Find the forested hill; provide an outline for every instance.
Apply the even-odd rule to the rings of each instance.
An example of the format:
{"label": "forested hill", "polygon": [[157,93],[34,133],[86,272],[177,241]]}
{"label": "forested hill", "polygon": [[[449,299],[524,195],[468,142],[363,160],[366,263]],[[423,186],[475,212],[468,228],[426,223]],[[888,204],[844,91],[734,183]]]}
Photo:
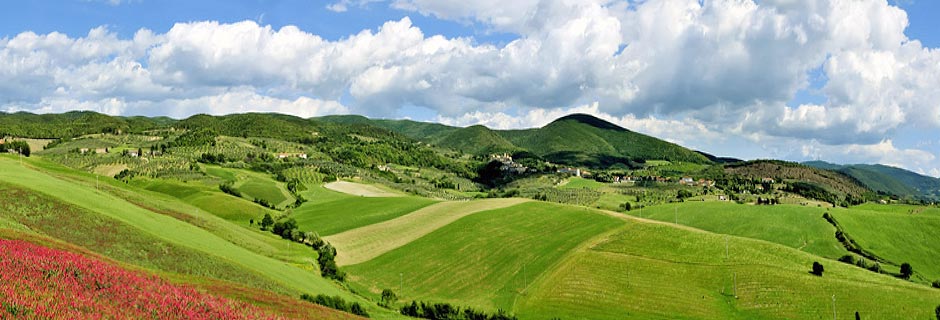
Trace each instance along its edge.
{"label": "forested hill", "polygon": [[820,161],[812,161],[803,163],[816,168],[838,171],[854,178],[871,189],[880,192],[903,197],[909,196],[919,200],[936,201],[940,200],[940,179],[922,175],[904,169],[878,164],[865,164],[839,165]]}
{"label": "forested hill", "polygon": [[712,163],[706,156],[678,145],[628,130],[606,121],[586,114],[573,114],[558,119],[541,128],[518,130],[494,130],[481,126],[474,126],[463,128],[405,120],[370,120],[362,117],[348,116],[332,116],[319,118],[320,120],[338,123],[370,123],[440,147],[453,149],[473,154],[524,151],[534,154],[556,163],[597,167],[605,167],[619,163],[642,162],[648,160],[664,160],[700,163]]}

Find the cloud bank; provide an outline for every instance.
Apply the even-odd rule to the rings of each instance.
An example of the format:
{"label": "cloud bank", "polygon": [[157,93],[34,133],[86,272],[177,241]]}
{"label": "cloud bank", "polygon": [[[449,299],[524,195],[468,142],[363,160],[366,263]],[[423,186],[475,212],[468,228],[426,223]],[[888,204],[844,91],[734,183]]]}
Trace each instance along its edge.
{"label": "cloud bank", "polygon": [[[811,146],[817,156],[828,150],[840,150],[835,157],[852,161],[884,161],[928,173],[940,168],[934,155],[922,150],[896,148],[890,138],[899,129],[912,125],[934,131],[940,127],[940,52],[905,36],[907,13],[885,1],[829,0],[747,0],[551,1],[516,1],[343,0],[326,6],[339,13],[372,5],[386,5],[415,14],[481,26],[493,31],[518,35],[517,39],[498,46],[471,39],[427,35],[407,17],[332,42],[291,25],[277,29],[250,21],[226,24],[210,21],[179,23],[163,34],[142,28],[131,38],[121,38],[102,26],[82,37],[24,32],[0,42],[0,110],[46,112],[87,109],[113,114],[156,114],[182,117],[197,113],[218,114],[251,111],[273,111],[308,116],[336,113],[355,113],[384,117],[395,116],[403,106],[417,106],[436,111],[438,121],[455,124],[481,123],[504,128],[535,126],[572,111],[590,112],[636,130],[687,143],[703,136],[726,142],[728,135],[773,149],[789,145]],[[818,102],[800,101],[795,97],[807,91],[821,97]],[[819,84],[811,80],[815,73],[825,79]]]}

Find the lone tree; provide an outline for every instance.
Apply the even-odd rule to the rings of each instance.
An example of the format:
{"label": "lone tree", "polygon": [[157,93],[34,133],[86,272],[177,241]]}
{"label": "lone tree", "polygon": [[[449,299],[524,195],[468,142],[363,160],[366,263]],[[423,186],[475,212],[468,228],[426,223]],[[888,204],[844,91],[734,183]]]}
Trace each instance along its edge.
{"label": "lone tree", "polygon": [[382,302],[385,306],[389,306],[398,299],[396,294],[390,289],[384,289],[381,294],[381,298]]}
{"label": "lone tree", "polygon": [[265,230],[274,223],[274,221],[270,214],[266,213],[263,218],[260,224],[262,230]]}
{"label": "lone tree", "polygon": [[908,279],[910,279],[911,275],[913,274],[913,270],[911,265],[910,264],[905,262],[901,266],[900,270],[900,274],[901,278]]}
{"label": "lone tree", "polygon": [[823,265],[818,262],[814,262],[812,267],[812,271],[811,273],[818,276],[822,276],[824,271],[824,269]]}

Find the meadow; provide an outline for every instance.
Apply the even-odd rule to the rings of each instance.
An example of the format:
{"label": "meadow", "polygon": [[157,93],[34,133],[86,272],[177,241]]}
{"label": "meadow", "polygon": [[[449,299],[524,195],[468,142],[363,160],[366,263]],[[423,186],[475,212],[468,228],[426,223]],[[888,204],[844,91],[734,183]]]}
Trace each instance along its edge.
{"label": "meadow", "polygon": [[[639,319],[747,319],[826,318],[833,316],[833,307],[838,318],[850,318],[857,310],[862,318],[884,319],[889,318],[925,319],[931,316],[935,305],[940,299],[940,290],[869,272],[865,270],[765,241],[672,227],[661,223],[633,222],[572,255],[531,286],[531,294],[522,296],[514,311],[523,318],[606,319],[634,318]],[[822,277],[808,273],[813,261],[822,261],[826,270]]]}
{"label": "meadow", "polygon": [[[64,204],[92,212],[97,216],[110,219],[133,229],[126,234],[145,236],[195,252],[199,256],[224,261],[244,270],[238,273],[250,279],[253,274],[275,285],[275,291],[297,295],[301,293],[320,293],[340,296],[355,302],[359,298],[317,275],[313,259],[316,253],[295,245],[292,251],[288,242],[278,239],[272,235],[259,232],[246,232],[246,228],[233,225],[208,213],[193,209],[194,215],[172,211],[167,208],[193,208],[185,204],[150,194],[141,194],[142,190],[128,191],[123,183],[115,180],[103,181],[97,191],[94,175],[76,173],[41,160],[31,159],[21,164],[13,157],[2,155],[0,159],[0,180],[19,189],[23,189],[40,196],[54,197]],[[296,263],[288,263],[271,257],[281,252],[293,252]],[[96,251],[106,255],[108,247],[106,243],[100,246],[86,244]],[[264,255],[259,248],[271,248]],[[210,263],[200,268],[210,268],[214,265]],[[193,259],[193,263],[199,263],[198,259]]]}
{"label": "meadow", "polygon": [[790,205],[761,206],[723,201],[704,202],[700,201],[688,201],[648,207],[628,212],[630,215],[689,226],[713,232],[765,240],[832,259],[836,259],[848,253],[835,237],[835,228],[821,217],[828,209],[814,207]]}
{"label": "meadow", "polygon": [[840,210],[833,210],[832,214],[847,234],[865,249],[894,264],[889,270],[896,272],[901,263],[909,263],[914,271],[913,280],[927,284],[940,279],[940,265],[936,257],[940,257],[940,241],[935,237],[940,229],[940,211],[935,208],[871,204]]}
{"label": "meadow", "polygon": [[509,207],[480,212],[461,218],[407,244],[360,264],[350,266],[346,269],[353,275],[353,283],[365,291],[375,294],[386,288],[395,290],[403,300],[420,299],[449,302],[478,308],[512,310],[514,301],[527,292],[527,285],[552,268],[575,247],[589,238],[622,225],[624,221],[587,209],[536,202],[529,202]]}
{"label": "meadow", "polygon": [[[334,195],[322,197],[316,197],[317,201],[312,201],[293,210],[290,217],[296,219],[300,229],[317,231],[321,236],[327,236],[393,219],[433,204],[439,202],[431,199],[411,196],[397,197],[366,197]],[[326,190],[320,193],[335,191]]]}

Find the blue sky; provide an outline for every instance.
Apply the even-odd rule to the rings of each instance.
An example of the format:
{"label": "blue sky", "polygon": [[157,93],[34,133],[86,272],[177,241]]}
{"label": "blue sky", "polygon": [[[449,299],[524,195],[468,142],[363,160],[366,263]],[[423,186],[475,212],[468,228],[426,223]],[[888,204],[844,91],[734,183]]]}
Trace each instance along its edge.
{"label": "blue sky", "polygon": [[0,111],[59,112],[83,108],[112,114],[188,116],[196,113],[281,112],[305,116],[350,113],[389,118],[410,118],[459,125],[482,124],[499,128],[537,127],[570,112],[588,112],[629,128],[715,154],[745,158],[820,159],[843,163],[885,163],[940,177],[940,52],[939,2],[922,0],[862,1],[737,1],[653,0],[641,2],[605,0],[575,1],[328,0],[180,1],[127,0],[35,1],[5,2],[0,19]]}

